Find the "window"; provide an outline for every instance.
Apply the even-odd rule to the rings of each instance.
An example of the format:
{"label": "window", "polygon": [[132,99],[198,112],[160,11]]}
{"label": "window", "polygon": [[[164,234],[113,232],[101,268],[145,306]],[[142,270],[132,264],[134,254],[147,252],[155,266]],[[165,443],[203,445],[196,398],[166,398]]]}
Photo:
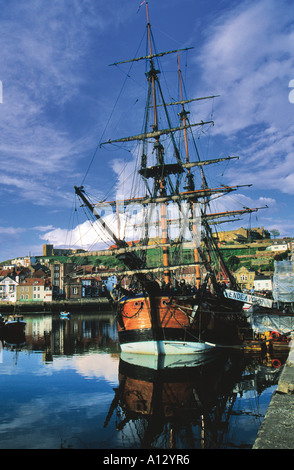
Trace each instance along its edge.
{"label": "window", "polygon": [[72,289],[72,293],[73,295],[77,295],[78,293],[78,288],[77,287],[73,287]]}

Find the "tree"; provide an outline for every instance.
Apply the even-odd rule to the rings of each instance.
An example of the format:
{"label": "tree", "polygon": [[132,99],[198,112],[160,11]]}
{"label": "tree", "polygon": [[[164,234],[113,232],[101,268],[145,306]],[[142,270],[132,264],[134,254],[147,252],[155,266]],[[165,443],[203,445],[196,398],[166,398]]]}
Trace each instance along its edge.
{"label": "tree", "polygon": [[280,236],[280,232],[276,229],[273,229],[269,232],[273,235],[274,239],[279,236]]}
{"label": "tree", "polygon": [[234,256],[230,256],[227,261],[227,264],[230,270],[235,271],[238,267],[240,263],[240,259],[236,256],[232,255]]}
{"label": "tree", "polygon": [[286,251],[282,253],[278,254],[277,253],[274,257],[275,262],[276,261],[280,261],[287,260],[289,256],[290,252],[289,250]]}

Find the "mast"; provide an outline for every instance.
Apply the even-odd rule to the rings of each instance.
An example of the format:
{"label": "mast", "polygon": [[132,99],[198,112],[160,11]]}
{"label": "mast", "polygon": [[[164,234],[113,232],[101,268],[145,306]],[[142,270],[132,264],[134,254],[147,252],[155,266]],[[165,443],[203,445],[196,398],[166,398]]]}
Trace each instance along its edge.
{"label": "mast", "polygon": [[[147,73],[147,78],[151,79],[152,89],[153,104],[154,116],[154,123],[153,130],[156,131],[158,130],[158,119],[157,110],[156,95],[155,84],[155,80],[157,77],[157,73],[160,71],[156,71],[154,68],[152,56],[151,30],[151,27],[149,17],[148,2],[146,2],[147,25],[148,38],[150,57],[151,55],[150,64],[150,70],[148,75]],[[159,138],[155,140],[158,142]]]}
{"label": "mast", "polygon": [[[147,74],[147,80],[151,81],[152,89],[153,108],[154,118],[153,132],[158,132],[158,121],[157,104],[155,82],[158,80],[157,75],[161,71],[154,69],[153,58],[150,58],[150,69]],[[163,202],[160,207],[161,221],[162,243],[163,244],[167,245],[168,241],[167,222],[167,202]],[[164,149],[160,141],[160,134],[155,139],[154,147],[156,154],[156,165],[164,165]],[[163,249],[163,265],[165,269],[164,272],[164,281],[167,285],[170,283],[169,258],[169,247],[165,246]],[[159,196],[166,196],[166,184],[164,175],[155,178],[155,186],[159,188]],[[146,1],[147,26],[149,49],[150,56],[152,57],[151,25],[150,24],[148,2]]]}
{"label": "mast", "polygon": [[[193,242],[194,246],[194,261],[197,263],[195,267],[196,277],[196,286],[198,290],[201,283],[201,278],[199,264],[199,255],[198,250],[196,245],[197,237],[197,227],[194,221],[195,220],[194,213],[194,205],[193,201],[189,201],[190,209],[190,216],[192,219]],[[184,136],[186,156],[186,162],[188,171],[187,172],[188,190],[194,190],[194,179],[189,166],[188,165],[190,161],[188,143],[186,121],[187,113],[182,103],[182,111],[180,114],[180,118],[183,122],[184,127]],[[183,103],[183,93],[180,64],[179,53],[177,54],[178,66],[178,72],[179,78],[180,92],[181,102]]]}

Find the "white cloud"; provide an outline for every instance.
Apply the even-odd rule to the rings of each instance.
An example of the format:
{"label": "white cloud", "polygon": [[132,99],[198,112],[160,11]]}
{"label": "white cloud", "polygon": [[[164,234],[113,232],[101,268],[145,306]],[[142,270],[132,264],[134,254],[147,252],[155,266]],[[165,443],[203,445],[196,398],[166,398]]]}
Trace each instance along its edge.
{"label": "white cloud", "polygon": [[238,165],[226,172],[231,181],[238,184],[253,183],[255,189],[280,191],[290,195],[294,195],[294,132],[293,119],[294,107],[289,102],[289,79],[293,78],[294,64],[293,49],[294,31],[289,4],[285,1],[277,2],[273,0],[245,1],[220,17],[217,23],[208,30],[205,43],[199,61],[202,68],[204,86],[220,93],[221,97],[216,100],[214,107],[215,126],[212,134],[227,136],[236,146],[236,153],[241,156]]}
{"label": "white cloud", "polygon": [[7,191],[23,190],[22,196],[33,203],[45,205],[56,203],[56,196],[60,197],[59,204],[67,203],[61,191],[57,191],[57,182],[76,177],[75,164],[80,155],[88,149],[90,144],[85,136],[71,134],[72,130],[67,108],[79,102],[80,87],[84,84],[83,60],[89,49],[93,27],[102,30],[103,24],[102,17],[93,14],[97,11],[97,6],[87,0],[81,2],[73,1],[69,9],[67,2],[53,0],[44,7],[43,3],[32,1],[20,1],[15,9],[7,4],[2,5],[0,38],[1,50],[1,81],[3,85],[3,102],[0,106],[0,124],[1,138],[0,147],[1,169],[1,187]]}
{"label": "white cloud", "polygon": [[288,101],[288,90],[289,76],[293,70],[294,63],[292,47],[294,36],[294,32],[289,26],[291,19],[286,13],[285,2],[281,2],[284,8],[278,3],[272,0],[261,0],[257,2],[245,2],[229,12],[226,16],[220,18],[218,24],[209,31],[206,42],[199,60],[203,71],[203,76],[207,85],[220,92],[221,97],[216,103],[216,109],[219,105],[221,121],[214,131],[229,134],[255,124],[264,123],[268,126],[289,122],[290,114],[292,110]]}
{"label": "white cloud", "polygon": [[26,229],[25,228],[9,227],[2,227],[1,225],[0,230],[0,234],[13,235],[17,235],[22,233],[26,231]]}
{"label": "white cloud", "polygon": [[[74,248],[79,248],[87,250],[95,250],[104,249],[113,244],[113,240],[106,236],[98,221],[94,222],[87,221],[83,223],[70,230],[58,228],[49,231],[40,236],[40,239],[52,244],[56,247],[63,247],[70,246]],[[113,218],[107,216],[106,221],[111,228],[115,230]]]}
{"label": "white cloud", "polygon": [[37,231],[45,232],[51,230],[52,230],[55,228],[51,225],[46,225],[48,226],[36,226],[32,228],[35,230],[39,230]]}

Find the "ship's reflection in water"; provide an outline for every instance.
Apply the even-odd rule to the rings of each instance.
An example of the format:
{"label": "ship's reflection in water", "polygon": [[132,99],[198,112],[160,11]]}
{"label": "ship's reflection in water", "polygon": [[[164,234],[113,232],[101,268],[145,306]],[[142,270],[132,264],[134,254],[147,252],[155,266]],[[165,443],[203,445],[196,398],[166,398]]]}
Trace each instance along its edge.
{"label": "ship's reflection in water", "polygon": [[[222,448],[250,448],[252,443],[246,436],[252,425],[256,430],[260,426],[265,410],[260,399],[264,391],[275,386],[280,372],[272,364],[272,357],[246,356],[242,353],[201,353],[196,358],[186,357],[170,357],[156,361],[149,356],[121,355],[119,367],[119,385],[117,389],[104,426],[107,426],[112,414],[116,412],[116,430],[125,434],[124,440],[130,445],[136,435],[136,445],[142,448],[182,449],[207,448],[211,449]],[[284,360],[280,356],[279,363]]]}
{"label": "ship's reflection in water", "polygon": [[266,353],[252,355],[230,350],[191,357],[176,356],[156,359],[152,356],[120,355],[114,315],[100,313],[96,314],[75,314],[68,320],[50,316],[28,316],[25,335],[21,340],[1,341],[0,360],[0,391],[2,412],[0,418],[1,448],[31,448],[152,449],[251,448],[277,384],[282,365],[287,358],[287,351],[280,351],[273,356]]}

